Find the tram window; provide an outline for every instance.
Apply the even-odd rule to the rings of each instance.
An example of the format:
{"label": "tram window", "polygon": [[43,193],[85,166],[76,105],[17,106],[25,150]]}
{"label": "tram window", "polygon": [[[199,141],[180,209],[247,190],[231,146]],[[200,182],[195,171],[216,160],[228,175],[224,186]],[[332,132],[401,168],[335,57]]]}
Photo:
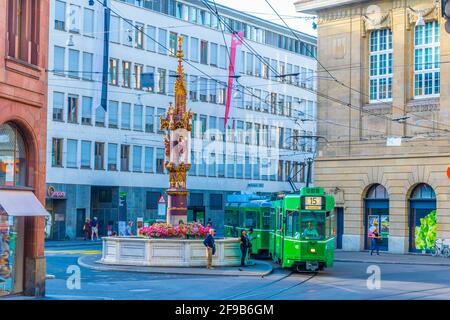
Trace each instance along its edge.
{"label": "tram window", "polygon": [[271,215],[269,211],[264,211],[262,214],[262,229],[266,230],[270,228],[271,219]]}
{"label": "tram window", "polygon": [[287,211],[286,216],[287,216],[286,227],[286,236],[289,236],[299,238],[300,234],[299,233],[299,212],[297,211]]}
{"label": "tram window", "polygon": [[270,229],[272,230],[276,229],[276,213],[275,209],[271,209],[270,214]]}
{"label": "tram window", "polygon": [[233,210],[227,210],[226,213],[226,217],[227,217],[226,221],[226,225],[233,226],[235,227],[239,225],[238,212],[237,212]]}
{"label": "tram window", "polygon": [[325,213],[304,212],[301,216],[301,221],[300,225],[301,235],[302,238],[307,240],[311,239],[312,240],[319,240],[324,238],[326,232]]}
{"label": "tram window", "polygon": [[250,228],[250,227],[254,228],[258,228],[259,227],[257,224],[257,212],[253,211],[246,211],[245,214],[245,222],[244,227],[246,228]]}

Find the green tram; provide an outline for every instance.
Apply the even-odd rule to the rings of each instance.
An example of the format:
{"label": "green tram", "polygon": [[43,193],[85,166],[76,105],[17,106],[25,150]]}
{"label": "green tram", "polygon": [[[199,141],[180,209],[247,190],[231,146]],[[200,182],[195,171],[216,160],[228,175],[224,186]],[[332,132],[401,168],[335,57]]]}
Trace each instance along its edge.
{"label": "green tram", "polygon": [[333,266],[335,242],[334,198],[330,195],[326,195],[324,189],[320,187],[305,187],[301,189],[299,194],[287,194],[282,198],[272,202],[270,231],[269,240],[269,253],[273,260],[281,264],[282,268],[294,268],[298,271],[313,271],[322,270]]}
{"label": "green tram", "polygon": [[261,256],[269,256],[284,268],[294,268],[298,271],[313,271],[322,270],[333,266],[335,242],[334,197],[327,195],[322,187],[304,187],[299,192],[271,197],[252,194],[235,194],[228,196],[225,211],[225,223],[224,228],[226,237],[239,237],[242,229],[253,228],[252,253]]}
{"label": "green tram", "polygon": [[269,244],[270,221],[272,204],[269,196],[264,196],[253,194],[240,193],[227,196],[227,201],[225,209],[225,222],[224,229],[225,237],[239,237],[243,229],[248,231],[251,227],[253,231],[252,249],[251,254],[262,257],[264,256],[268,258]]}

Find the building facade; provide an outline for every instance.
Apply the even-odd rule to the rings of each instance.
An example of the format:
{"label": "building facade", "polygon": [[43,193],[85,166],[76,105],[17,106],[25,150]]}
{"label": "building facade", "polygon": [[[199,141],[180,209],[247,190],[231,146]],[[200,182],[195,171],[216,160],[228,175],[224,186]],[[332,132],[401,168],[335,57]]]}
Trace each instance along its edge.
{"label": "building facade", "polygon": [[338,221],[338,243],[344,250],[361,250],[369,248],[371,235],[376,227],[382,233],[382,249],[399,253],[427,251],[434,243],[434,232],[441,239],[450,239],[450,182],[447,172],[450,162],[449,131],[450,93],[450,67],[448,63],[450,52],[450,35],[446,33],[444,19],[441,14],[441,1],[428,0],[384,1],[302,1],[295,3],[297,12],[318,14],[318,60],[322,65],[319,69],[318,91],[322,94],[318,101],[318,134],[328,138],[327,145],[319,145],[318,158],[315,164],[315,183],[325,187],[336,196]]}
{"label": "building facade", "polygon": [[[100,233],[105,234],[108,224],[117,232],[119,221],[142,219],[148,220],[165,219],[158,215],[158,200],[168,187],[168,177],[164,168],[164,147],[159,117],[165,114],[170,103],[174,101],[177,37],[182,35],[188,93],[187,108],[194,111],[192,141],[191,167],[187,179],[189,220],[206,221],[210,218],[217,228],[221,229],[226,195],[238,191],[269,192],[290,190],[288,177],[298,184],[305,182],[301,164],[313,151],[314,143],[301,137],[315,132],[314,116],[316,100],[313,92],[315,64],[315,38],[298,32],[299,41],[283,27],[219,5],[219,13],[228,21],[220,25],[216,16],[200,1],[108,1],[111,12],[109,38],[107,111],[100,107],[102,87],[102,67],[104,35],[103,8],[97,0],[92,7],[85,1],[78,0],[68,1],[52,0],[50,12],[52,26],[50,31],[48,140],[47,205],[53,216],[51,239],[82,237],[82,226],[86,217],[97,217],[100,221]],[[244,45],[238,47],[236,58],[236,72],[229,122],[224,130],[225,101],[231,36],[228,26],[244,33],[245,42],[253,51]]]}
{"label": "building facade", "polygon": [[48,14],[49,2],[44,0],[25,0],[19,1],[9,0],[0,2],[0,295],[21,294],[43,296],[45,291],[44,220],[45,211],[42,205],[45,201],[45,184],[47,109],[47,86]]}

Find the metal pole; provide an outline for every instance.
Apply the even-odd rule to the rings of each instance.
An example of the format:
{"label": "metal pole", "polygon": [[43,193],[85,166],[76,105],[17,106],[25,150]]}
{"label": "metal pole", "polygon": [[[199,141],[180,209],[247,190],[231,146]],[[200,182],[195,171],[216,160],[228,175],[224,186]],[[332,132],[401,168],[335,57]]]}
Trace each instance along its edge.
{"label": "metal pole", "polygon": [[307,169],[306,186],[308,188],[310,184],[311,180],[311,172],[312,168],[313,160],[312,158],[308,158],[307,161],[308,168]]}
{"label": "metal pole", "polygon": [[103,61],[102,82],[101,101],[101,105],[105,111],[107,110],[108,88],[108,79],[109,57],[109,43],[110,21],[110,8],[108,7],[107,0],[104,0],[103,4],[104,8],[104,32],[103,55]]}

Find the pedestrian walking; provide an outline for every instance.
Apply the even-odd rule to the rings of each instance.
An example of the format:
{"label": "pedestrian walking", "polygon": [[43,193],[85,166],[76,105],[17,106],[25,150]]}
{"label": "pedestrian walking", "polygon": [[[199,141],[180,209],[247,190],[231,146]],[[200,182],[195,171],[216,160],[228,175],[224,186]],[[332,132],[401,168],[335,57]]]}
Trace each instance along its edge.
{"label": "pedestrian walking", "polygon": [[91,230],[91,240],[94,240],[94,235],[96,236],[96,240],[98,240],[99,236],[98,229],[99,225],[97,217],[94,217],[90,224]]}
{"label": "pedestrian walking", "polygon": [[252,253],[252,242],[254,238],[253,237],[253,229],[254,228],[250,227],[247,234],[248,242],[248,256],[249,258]]}
{"label": "pedestrian walking", "polygon": [[212,221],[210,217],[207,222],[207,226],[211,228],[212,226]]}
{"label": "pedestrian walking", "polygon": [[381,239],[378,228],[378,224],[379,223],[375,222],[373,224],[375,227],[372,233],[371,247],[371,251],[370,254],[372,255],[374,250],[375,251],[376,251],[378,256],[379,254],[379,243]]}
{"label": "pedestrian walking", "polygon": [[207,269],[214,269],[212,266],[212,258],[215,253],[216,250],[214,237],[215,235],[215,231],[214,229],[210,229],[208,234],[204,240],[204,242],[203,242],[206,248],[207,264]]}
{"label": "pedestrian walking", "polygon": [[127,236],[131,236],[133,235],[132,231],[133,221],[130,220],[128,223],[126,230],[126,234]]}
{"label": "pedestrian walking", "polygon": [[247,264],[245,263],[249,245],[249,241],[248,239],[246,230],[245,229],[241,231],[240,243],[241,255],[241,266],[245,266]]}
{"label": "pedestrian walking", "polygon": [[90,219],[88,218],[87,217],[83,226],[84,240],[87,240],[91,238],[91,234]]}

